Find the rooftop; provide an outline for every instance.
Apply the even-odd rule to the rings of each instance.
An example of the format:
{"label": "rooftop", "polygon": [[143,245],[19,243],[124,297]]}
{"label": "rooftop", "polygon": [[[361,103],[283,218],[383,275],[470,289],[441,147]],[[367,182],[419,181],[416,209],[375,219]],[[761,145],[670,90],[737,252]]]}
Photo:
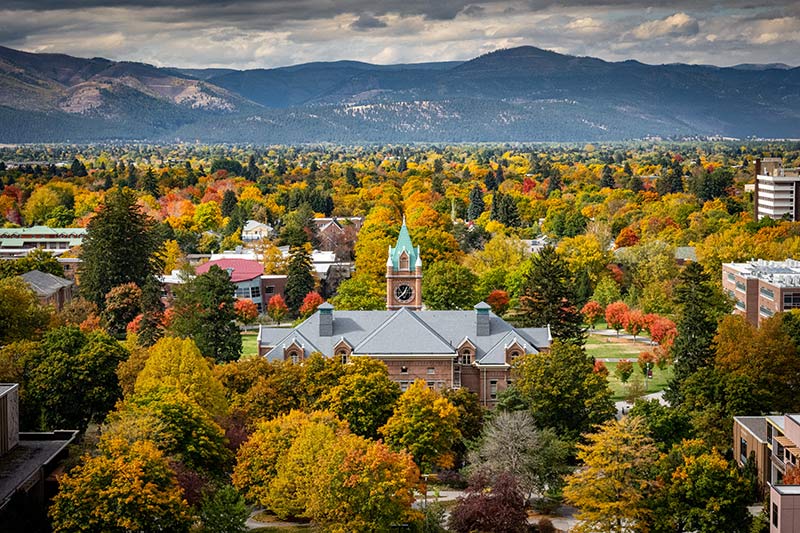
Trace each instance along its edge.
{"label": "rooftop", "polygon": [[18,445],[0,458],[0,508],[7,498],[13,494],[20,485],[28,481],[40,467],[47,465],[67,446],[72,442],[77,435],[77,431],[57,431],[44,433],[20,433],[20,440]]}
{"label": "rooftop", "polygon": [[33,290],[39,297],[47,297],[51,296],[63,288],[72,286],[74,282],[58,276],[36,270],[31,271],[21,275],[22,278]]}
{"label": "rooftop", "polygon": [[768,282],[773,285],[780,287],[800,287],[800,261],[792,259],[787,259],[783,261],[772,261],[760,259],[742,263],[725,263],[723,266],[735,271],[744,277],[749,278],[754,278]]}
{"label": "rooftop", "polygon": [[762,416],[738,416],[733,418],[744,427],[760,441],[765,442],[767,441],[766,426],[766,418]]}
{"label": "rooftop", "polygon": [[196,274],[201,275],[207,273],[212,266],[216,266],[225,271],[229,271],[232,283],[237,283],[254,279],[260,277],[264,272],[264,268],[262,264],[257,261],[249,259],[239,259],[225,258],[206,262],[196,268]]}

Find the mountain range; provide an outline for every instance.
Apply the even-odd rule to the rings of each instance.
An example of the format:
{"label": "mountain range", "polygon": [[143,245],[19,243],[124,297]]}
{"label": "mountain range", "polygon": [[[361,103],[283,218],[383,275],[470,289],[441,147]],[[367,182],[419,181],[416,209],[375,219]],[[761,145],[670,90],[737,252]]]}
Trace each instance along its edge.
{"label": "mountain range", "polygon": [[278,68],[246,70],[161,68],[141,63],[78,58],[60,54],[36,54],[0,47],[0,143],[36,142],[177,141],[276,143],[330,142],[343,143],[398,142],[567,141],[623,140],[649,137],[710,136],[800,138],[800,69],[781,64],[722,67],[683,64],[649,65],[635,61],[609,62],[596,58],[565,55],[529,46],[495,51],[468,61],[388,65],[376,65],[353,61],[318,62]]}

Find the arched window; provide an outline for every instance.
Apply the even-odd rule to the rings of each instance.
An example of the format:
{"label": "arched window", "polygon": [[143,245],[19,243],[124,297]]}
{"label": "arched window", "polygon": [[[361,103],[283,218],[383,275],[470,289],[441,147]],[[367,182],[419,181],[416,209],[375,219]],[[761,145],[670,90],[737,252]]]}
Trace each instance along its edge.
{"label": "arched window", "polygon": [[337,353],[340,359],[342,365],[350,363],[349,362],[349,355],[347,351],[343,349],[340,349]]}
{"label": "arched window", "polygon": [[289,357],[292,363],[297,365],[300,361],[300,357],[298,353],[293,350],[289,352]]}

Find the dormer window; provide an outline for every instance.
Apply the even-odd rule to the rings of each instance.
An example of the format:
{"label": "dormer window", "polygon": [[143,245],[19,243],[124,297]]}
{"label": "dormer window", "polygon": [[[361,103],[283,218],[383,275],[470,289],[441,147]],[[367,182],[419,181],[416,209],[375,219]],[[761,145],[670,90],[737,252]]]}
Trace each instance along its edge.
{"label": "dormer window", "polygon": [[349,363],[349,354],[347,350],[341,349],[337,352],[337,355],[340,359],[341,364],[345,365]]}
{"label": "dormer window", "polygon": [[459,363],[463,365],[468,365],[472,364],[472,359],[473,355],[471,349],[465,349],[460,352],[459,359]]}
{"label": "dormer window", "polygon": [[293,350],[289,352],[288,357],[291,361],[294,364],[298,364],[300,361],[300,355],[295,351]]}
{"label": "dormer window", "polygon": [[409,258],[408,254],[404,251],[401,255],[399,259],[399,269],[402,270],[409,270]]}

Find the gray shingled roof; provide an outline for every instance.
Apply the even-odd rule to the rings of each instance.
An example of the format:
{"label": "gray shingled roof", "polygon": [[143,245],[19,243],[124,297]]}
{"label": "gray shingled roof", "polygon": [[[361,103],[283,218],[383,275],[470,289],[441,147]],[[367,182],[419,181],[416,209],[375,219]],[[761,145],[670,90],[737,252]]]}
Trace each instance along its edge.
{"label": "gray shingled roof", "polygon": [[22,275],[23,280],[28,284],[39,297],[50,297],[62,288],[72,286],[73,282],[64,278],[36,270],[33,270]]}
{"label": "gray shingled roof", "polygon": [[319,336],[319,311],[293,329],[261,326],[259,337],[261,347],[274,347],[265,356],[271,360],[282,360],[284,346],[290,345],[294,338],[302,339],[307,354],[317,351],[329,356],[333,355],[335,346],[345,340],[357,355],[425,355],[454,354],[465,340],[469,340],[476,348],[476,361],[481,364],[492,365],[505,364],[505,348],[516,341],[526,353],[534,353],[550,345],[551,340],[548,328],[516,328],[493,313],[489,313],[490,335],[477,336],[476,311],[412,311],[406,308],[395,311],[333,311],[333,336]]}

